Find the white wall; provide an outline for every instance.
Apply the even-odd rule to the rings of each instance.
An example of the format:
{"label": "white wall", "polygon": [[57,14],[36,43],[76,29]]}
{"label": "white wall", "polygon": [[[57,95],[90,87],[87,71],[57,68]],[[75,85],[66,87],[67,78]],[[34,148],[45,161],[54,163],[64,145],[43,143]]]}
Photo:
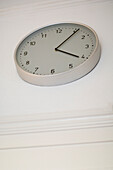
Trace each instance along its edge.
{"label": "white wall", "polygon": [[[32,165],[34,169],[71,169],[79,168],[80,170],[85,169],[113,169],[113,144],[113,74],[113,36],[112,32],[113,28],[113,1],[97,0],[88,1],[88,0],[81,1],[73,0],[59,0],[55,1],[49,0],[23,0],[18,1],[10,0],[0,1],[0,35],[1,39],[0,44],[0,120],[0,169],[4,170],[11,169],[17,169],[30,170]],[[90,26],[98,33],[102,51],[100,60],[97,66],[91,73],[79,80],[65,85],[52,87],[41,87],[32,85],[25,82],[18,76],[14,61],[14,51],[18,42],[26,35],[30,32],[41,27],[49,24],[69,21],[74,22],[80,22]],[[74,138],[70,131],[72,140],[68,141],[70,135],[66,132],[67,147],[51,147],[35,149],[18,149],[28,147],[28,148],[39,147],[41,143],[34,143],[35,137],[38,142],[39,137],[36,131],[40,131],[40,125],[43,130],[44,128],[43,134],[47,135],[45,128],[54,130],[54,123],[56,123],[56,130],[60,130],[61,133],[64,133],[64,128],[62,131],[62,126],[68,129],[70,128],[75,129]],[[62,135],[59,134],[57,139],[62,146],[65,142]],[[44,161],[44,164],[37,164],[37,161]],[[61,154],[63,163],[62,165],[59,159]],[[75,139],[78,137],[80,146],[77,145],[77,141]],[[35,133],[37,136],[25,135]],[[52,135],[46,137],[51,141]],[[92,145],[87,145],[86,142],[93,143]],[[87,129],[84,136],[84,127]],[[68,145],[73,143],[74,139],[74,146]],[[55,143],[50,142],[50,146]],[[93,122],[93,128],[91,124],[90,122]],[[89,135],[95,132],[95,135]],[[83,161],[83,165],[79,162]],[[101,127],[102,131],[98,129]],[[41,134],[42,139],[43,139],[42,132]],[[85,145],[84,142],[80,142],[85,140]],[[30,155],[36,155],[33,157]],[[51,165],[51,159],[53,163]],[[77,128],[82,130],[77,130]],[[77,135],[80,133],[79,137]]]}

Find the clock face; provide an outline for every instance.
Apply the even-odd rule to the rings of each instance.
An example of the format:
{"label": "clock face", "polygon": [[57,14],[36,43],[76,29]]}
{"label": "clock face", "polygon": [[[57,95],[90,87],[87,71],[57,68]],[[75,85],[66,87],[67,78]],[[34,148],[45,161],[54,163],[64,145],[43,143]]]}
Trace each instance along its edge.
{"label": "clock face", "polygon": [[69,71],[80,66],[87,61],[91,57],[95,50],[97,43],[96,37],[94,32],[90,28],[80,24],[68,23],[62,23],[60,24],[56,24],[45,27],[42,28],[34,32],[25,38],[19,45],[16,51],[16,60],[19,67],[26,72],[30,74],[39,75],[54,75]]}

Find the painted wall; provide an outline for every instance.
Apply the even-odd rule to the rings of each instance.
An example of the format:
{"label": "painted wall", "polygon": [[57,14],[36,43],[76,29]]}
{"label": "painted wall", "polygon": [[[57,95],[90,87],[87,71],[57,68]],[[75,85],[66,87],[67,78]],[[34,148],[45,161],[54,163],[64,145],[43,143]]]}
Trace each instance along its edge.
{"label": "painted wall", "polygon": [[[0,2],[0,35],[1,39],[0,44],[0,169],[4,170],[11,169],[19,169],[28,170],[32,168],[41,170],[48,169],[64,169],[66,170],[79,168],[79,170],[90,169],[96,170],[100,169],[111,170],[113,169],[113,97],[113,36],[112,32],[113,28],[113,0],[107,0],[90,1],[86,0],[82,1],[74,0],[46,0],[22,0],[18,1],[14,0],[5,0]],[[39,28],[50,24],[70,21],[73,22],[80,22],[88,25],[94,29],[97,33],[101,44],[101,58],[98,64],[92,72],[79,80],[62,86],[46,87],[41,87],[29,84],[25,82],[18,76],[14,61],[14,51],[19,41],[27,34]],[[46,130],[47,128],[49,135],[47,135]],[[53,135],[49,131],[54,131]],[[57,135],[56,131],[61,131]],[[54,141],[53,136],[57,136]],[[52,145],[55,147],[48,147]]]}

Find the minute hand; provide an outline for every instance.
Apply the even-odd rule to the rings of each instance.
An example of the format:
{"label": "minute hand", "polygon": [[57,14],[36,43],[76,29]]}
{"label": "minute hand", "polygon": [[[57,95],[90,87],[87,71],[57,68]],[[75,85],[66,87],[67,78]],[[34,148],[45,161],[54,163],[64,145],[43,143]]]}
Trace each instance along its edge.
{"label": "minute hand", "polygon": [[72,33],[74,34],[72,34],[65,40],[57,47],[56,46],[55,51],[57,49],[69,39],[78,31],[80,30],[78,28],[77,30]]}

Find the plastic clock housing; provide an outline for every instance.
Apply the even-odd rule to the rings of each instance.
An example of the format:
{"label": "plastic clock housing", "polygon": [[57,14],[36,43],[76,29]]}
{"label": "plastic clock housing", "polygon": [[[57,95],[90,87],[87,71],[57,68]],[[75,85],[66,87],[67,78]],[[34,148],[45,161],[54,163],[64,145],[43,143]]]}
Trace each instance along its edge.
{"label": "plastic clock housing", "polygon": [[44,86],[59,85],[71,82],[80,78],[84,76],[90,72],[96,65],[99,61],[101,52],[99,40],[97,35],[95,31],[90,27],[83,24],[77,23],[58,23],[60,24],[55,24],[47,26],[40,28],[28,35],[18,44],[14,54],[15,62],[18,73],[21,78],[27,82],[37,85]]}

